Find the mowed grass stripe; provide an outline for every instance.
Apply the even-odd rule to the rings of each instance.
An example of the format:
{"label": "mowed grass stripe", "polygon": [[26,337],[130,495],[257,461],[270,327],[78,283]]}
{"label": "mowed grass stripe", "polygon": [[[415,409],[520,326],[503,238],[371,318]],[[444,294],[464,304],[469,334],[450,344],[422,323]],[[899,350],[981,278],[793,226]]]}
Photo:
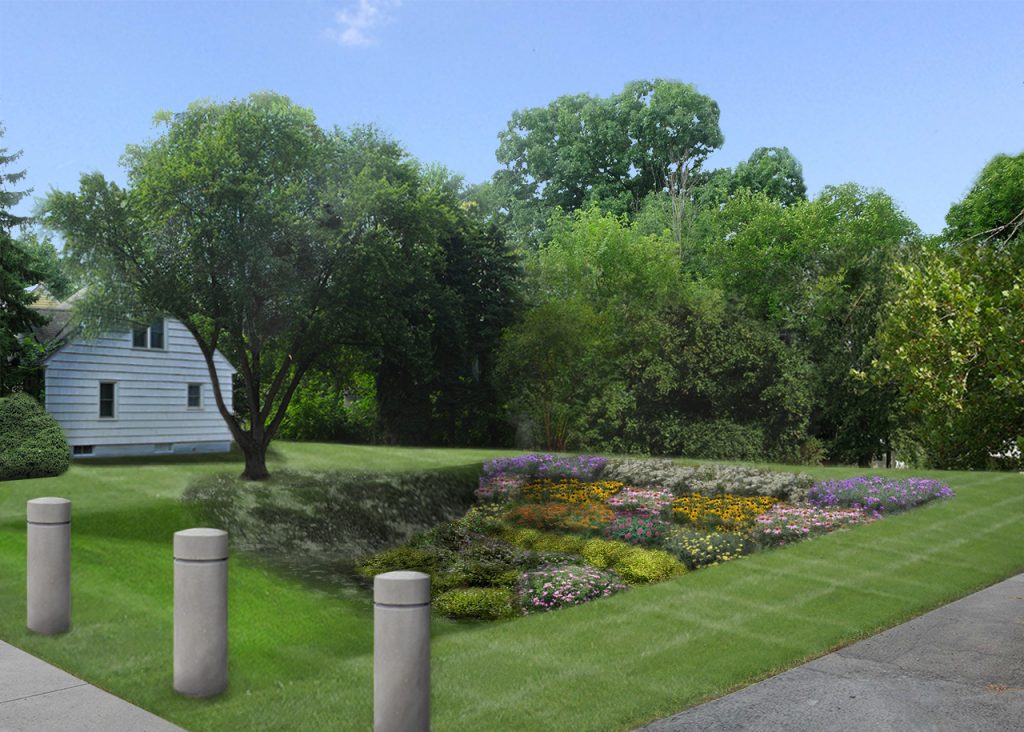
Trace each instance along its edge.
{"label": "mowed grass stripe", "polygon": [[[433,625],[434,729],[442,730],[626,729],[736,688],[899,622],[1024,569],[1024,478],[1008,474],[929,472],[953,485],[959,497],[864,526],[686,575],[675,581],[633,591],[582,607],[491,625],[457,624],[437,617]],[[223,698],[201,701],[181,699],[171,690],[171,533],[192,521],[177,499],[191,479],[214,472],[237,472],[240,467],[227,461],[76,465],[62,478],[5,483],[0,494],[0,636],[191,730],[364,730],[372,727],[372,609],[367,595],[329,594],[235,555],[231,560],[230,591],[231,688]],[[24,629],[24,500],[41,495],[62,495],[75,501],[75,629],[59,639],[28,635]],[[336,470],[413,469],[464,465],[498,454],[494,451],[396,449],[281,443],[271,468]],[[819,478],[864,474],[856,469],[810,469]]]}
{"label": "mowed grass stripe", "polygon": [[[574,693],[586,695],[585,705],[559,699],[555,681],[520,677],[498,657],[465,658],[457,647],[449,651],[462,657],[461,679],[483,672],[484,667],[506,682],[491,689],[494,695],[515,686],[517,698],[529,687],[535,706],[544,709],[548,728],[596,729],[628,728],[735,688],[737,678],[753,681],[886,628],[1024,569],[1024,555],[1019,538],[1024,527],[1024,481],[1002,479],[982,488],[984,476],[971,476],[958,499],[890,517],[878,522],[687,575],[670,583],[634,591],[608,601],[554,614],[559,622],[535,626],[519,638],[519,656],[562,658],[574,653]],[[473,724],[488,726],[486,713],[475,714],[453,698],[438,699],[438,729],[471,729]],[[579,627],[610,634],[606,643],[578,643]],[[499,724],[492,729],[525,729],[540,719],[531,712],[504,727]],[[608,617],[598,624],[589,613],[601,606]],[[494,628],[493,632],[511,644],[511,630]],[[627,710],[642,707],[647,710],[631,717]],[[649,647],[662,648],[661,652],[643,653]],[[488,708],[503,706],[494,698]]]}

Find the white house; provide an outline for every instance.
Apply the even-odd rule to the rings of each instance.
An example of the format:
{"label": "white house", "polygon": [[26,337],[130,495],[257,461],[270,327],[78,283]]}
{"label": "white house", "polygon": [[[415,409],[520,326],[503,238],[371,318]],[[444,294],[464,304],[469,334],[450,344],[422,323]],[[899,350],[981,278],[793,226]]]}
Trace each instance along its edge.
{"label": "white house", "polygon": [[[55,349],[45,360],[45,408],[63,428],[75,457],[96,457],[223,452],[230,450],[232,437],[216,405],[205,359],[191,334],[177,319],[161,318],[145,327],[105,333],[96,339],[86,339],[69,330],[71,302],[56,302],[43,291],[34,306],[51,319],[36,335],[38,339]],[[236,369],[217,351],[215,358],[221,391],[229,411],[232,407],[232,377]]]}

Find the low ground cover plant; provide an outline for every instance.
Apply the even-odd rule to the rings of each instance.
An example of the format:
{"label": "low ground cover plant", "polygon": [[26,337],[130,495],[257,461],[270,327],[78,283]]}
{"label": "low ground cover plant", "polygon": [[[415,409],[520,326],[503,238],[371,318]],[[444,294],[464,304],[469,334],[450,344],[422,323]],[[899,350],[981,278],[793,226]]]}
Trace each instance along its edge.
{"label": "low ground cover plant", "polygon": [[782,545],[829,532],[833,530],[871,522],[874,517],[858,509],[827,510],[811,506],[804,507],[776,506],[756,519],[757,525],[754,536],[764,546]]}
{"label": "low ground cover plant", "polygon": [[591,566],[569,564],[548,566],[523,574],[519,581],[517,592],[520,605],[524,611],[548,611],[568,606],[580,604],[628,589],[616,573],[595,568]]}
{"label": "low ground cover plant", "polygon": [[906,510],[936,499],[951,497],[953,493],[949,486],[933,479],[911,477],[895,480],[876,476],[851,478],[844,480],[833,480],[817,482],[808,493],[808,502],[815,506],[827,508],[832,507],[854,508],[881,514]]}
{"label": "low ground cover plant", "polygon": [[757,549],[757,543],[747,534],[724,532],[715,532],[709,533],[680,527],[674,530],[664,539],[664,548],[679,558],[690,570],[740,558]]}

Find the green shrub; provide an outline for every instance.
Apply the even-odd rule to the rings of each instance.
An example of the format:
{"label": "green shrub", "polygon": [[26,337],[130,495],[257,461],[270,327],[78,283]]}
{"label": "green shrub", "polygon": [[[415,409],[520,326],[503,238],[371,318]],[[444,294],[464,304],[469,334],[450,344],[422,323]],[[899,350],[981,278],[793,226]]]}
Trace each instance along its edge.
{"label": "green shrub", "polygon": [[541,531],[532,528],[511,526],[506,524],[499,535],[503,539],[508,542],[527,549],[533,549],[536,543],[540,540],[543,535]]}
{"label": "green shrub", "polygon": [[631,545],[624,542],[594,538],[585,541],[580,550],[581,555],[587,563],[599,568],[604,569],[615,565],[619,560],[633,549]]}
{"label": "green shrub", "polygon": [[518,614],[513,605],[514,594],[511,589],[494,587],[471,587],[454,589],[441,593],[433,602],[433,606],[436,611],[451,618],[491,620],[513,617]]}
{"label": "green shrub", "polygon": [[499,535],[505,525],[502,520],[502,516],[507,509],[499,503],[482,503],[471,507],[460,521],[464,527],[471,531],[484,534]]}
{"label": "green shrub", "polygon": [[680,559],[689,569],[693,569],[735,559],[750,553],[756,548],[756,544],[747,536],[735,533],[717,532],[704,532],[687,529],[675,529],[664,539],[663,548]]}
{"label": "green shrub", "polygon": [[565,554],[579,554],[587,540],[584,536],[569,534],[541,533],[531,548],[539,552],[547,552]]}
{"label": "green shrub", "polygon": [[665,551],[639,548],[634,547],[622,556],[613,566],[614,571],[625,581],[630,584],[643,584],[659,582],[686,572],[686,567],[673,556]]}
{"label": "green shrub", "polygon": [[23,394],[16,394],[10,397],[0,399],[0,480],[48,477],[59,475],[66,471],[70,462],[70,450],[62,429],[52,417],[30,396]]}
{"label": "green shrub", "polygon": [[436,552],[421,548],[412,547],[406,545],[383,551],[370,557],[358,564],[357,569],[359,574],[369,577],[392,571],[416,571],[432,574],[436,573],[438,569],[438,556]]}
{"label": "green shrub", "polygon": [[358,370],[342,369],[341,378],[335,373],[316,371],[308,373],[295,392],[280,428],[280,436],[285,439],[355,443],[373,442],[377,410],[376,386],[373,374]]}
{"label": "green shrub", "polygon": [[523,549],[498,539],[488,538],[478,534],[468,546],[458,553],[453,553],[449,570],[465,578],[463,584],[484,586],[508,584],[508,572],[514,572],[516,577],[528,563]]}

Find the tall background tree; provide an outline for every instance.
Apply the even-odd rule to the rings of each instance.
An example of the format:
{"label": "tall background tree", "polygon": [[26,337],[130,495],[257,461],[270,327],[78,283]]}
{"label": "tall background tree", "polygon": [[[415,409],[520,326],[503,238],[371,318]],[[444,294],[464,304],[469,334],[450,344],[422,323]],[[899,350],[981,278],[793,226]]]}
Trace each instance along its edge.
{"label": "tall background tree", "polygon": [[[217,406],[245,456],[245,478],[267,478],[266,451],[284,419],[289,402],[307,372],[344,345],[370,349],[403,330],[401,294],[434,246],[417,235],[418,212],[409,187],[417,168],[400,147],[371,129],[322,131],[311,112],[276,94],[263,93],[227,103],[197,102],[181,113],[157,115],[163,133],[150,144],[129,146],[123,158],[129,184],[123,188],[96,174],[82,176],[79,193],[51,193],[45,202],[46,223],[63,234],[69,254],[87,274],[88,293],[81,309],[98,324],[129,320],[142,322],[159,313],[179,319],[196,339],[210,370]],[[241,402],[231,413],[219,388],[213,354],[218,349],[237,367]]]}
{"label": "tall background tree", "polygon": [[889,305],[877,337],[878,356],[874,363],[875,380],[896,384],[905,398],[909,431],[924,448],[930,463],[944,468],[985,468],[993,455],[1004,455],[1006,463],[1019,464],[1024,445],[1024,202],[1024,155],[998,155],[987,164],[964,199],[950,208],[942,240],[901,267],[895,297]]}
{"label": "tall background tree", "polygon": [[560,97],[547,106],[516,111],[499,137],[498,162],[504,167],[493,176],[500,204],[511,220],[511,228],[524,239],[522,243],[535,246],[544,240],[543,225],[556,208],[568,213],[586,205],[594,205],[613,214],[637,213],[644,198],[651,193],[665,193],[673,207],[673,232],[680,241],[684,209],[690,194],[691,180],[709,154],[723,143],[717,104],[690,85],[674,80],[631,81],[620,93],[604,98],[583,94]]}
{"label": "tall background tree", "polygon": [[[43,275],[32,256],[14,238],[12,230],[28,222],[28,218],[15,215],[11,210],[30,192],[14,190],[15,186],[25,178],[26,170],[10,171],[4,170],[20,158],[21,151],[9,152],[7,148],[0,148],[0,397],[23,387],[28,373],[34,365],[33,358],[37,351],[29,334],[32,328],[45,322],[43,317],[30,307],[37,297],[27,289],[41,282]],[[0,139],[4,134],[4,128],[0,124]]]}

